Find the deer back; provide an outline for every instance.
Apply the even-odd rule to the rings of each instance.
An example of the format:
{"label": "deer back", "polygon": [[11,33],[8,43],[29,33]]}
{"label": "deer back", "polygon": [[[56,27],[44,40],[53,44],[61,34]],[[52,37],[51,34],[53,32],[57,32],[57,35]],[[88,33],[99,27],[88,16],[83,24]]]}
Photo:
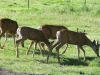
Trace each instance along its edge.
{"label": "deer back", "polygon": [[22,26],[24,27],[21,27],[17,29],[17,33],[19,36],[24,38],[25,39],[34,40],[41,41],[45,41],[46,40],[47,42],[47,39],[42,31],[34,28],[28,27]]}
{"label": "deer back", "polygon": [[39,29],[43,31],[43,32],[46,36],[48,39],[56,39],[56,32],[62,29],[67,29],[67,28],[63,26],[51,25],[45,24],[39,27]]}
{"label": "deer back", "polygon": [[61,41],[69,44],[74,44],[77,45],[75,44],[83,45],[87,43],[88,38],[86,37],[85,33],[77,32],[72,31],[64,29],[63,29],[57,32],[58,39],[59,37]]}
{"label": "deer back", "polygon": [[6,18],[1,18],[0,21],[0,27],[2,30],[3,31],[7,32],[12,34],[13,32],[15,34],[18,27],[18,25],[16,21]]}

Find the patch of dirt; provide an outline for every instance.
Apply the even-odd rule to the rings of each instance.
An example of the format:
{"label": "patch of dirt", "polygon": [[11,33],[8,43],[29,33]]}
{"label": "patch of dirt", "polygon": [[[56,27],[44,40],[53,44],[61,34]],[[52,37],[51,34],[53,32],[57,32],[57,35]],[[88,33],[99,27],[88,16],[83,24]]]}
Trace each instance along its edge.
{"label": "patch of dirt", "polygon": [[34,74],[22,73],[12,72],[12,71],[0,68],[0,75],[52,75],[50,74],[38,74],[32,73]]}

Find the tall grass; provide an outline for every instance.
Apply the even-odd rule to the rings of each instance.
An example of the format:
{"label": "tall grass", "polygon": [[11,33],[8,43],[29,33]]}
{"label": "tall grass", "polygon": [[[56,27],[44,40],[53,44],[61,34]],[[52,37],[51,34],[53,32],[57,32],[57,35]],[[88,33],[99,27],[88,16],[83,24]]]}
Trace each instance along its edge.
{"label": "tall grass", "polygon": [[[87,3],[85,8],[84,5],[84,0],[30,0],[30,7],[28,10],[27,1],[23,0],[2,0],[0,3],[0,14],[1,18],[4,17],[10,18],[15,20],[18,22],[19,26],[28,26],[36,28],[41,25],[44,24],[65,25],[68,29],[75,31],[76,31],[77,28],[79,28],[79,31],[83,32],[85,30],[87,34],[88,38],[90,38],[90,40],[98,39],[99,41],[100,29],[100,8],[99,10],[100,5],[100,1],[98,0],[87,0]],[[57,63],[57,58],[53,58],[56,54],[56,50],[54,49],[52,54],[50,56],[49,64],[46,64],[45,62],[47,55],[47,53],[43,58],[40,54],[38,46],[34,58],[31,57],[33,46],[28,56],[25,55],[25,53],[30,42],[31,41],[27,40],[25,42],[25,48],[21,48],[23,47],[19,46],[19,52],[20,58],[16,58],[15,53],[15,49],[13,45],[13,40],[12,38],[8,38],[8,40],[5,45],[4,49],[0,49],[0,66],[7,69],[10,69],[17,72],[40,73],[46,73],[54,75],[78,75],[81,73],[85,73],[86,75],[91,74],[99,75],[100,68],[100,59],[96,57],[95,53],[93,51],[90,47],[86,46],[84,46],[84,48],[86,52],[86,63],[84,63],[83,58],[83,54],[82,50],[80,56],[81,57],[81,61],[79,63],[77,60],[77,50],[75,50],[75,46],[73,45],[69,45],[69,46],[66,53],[61,56],[60,55],[62,64],[61,65]],[[60,53],[64,50],[65,46],[60,49]],[[4,42],[4,38],[3,36],[1,41],[2,43]],[[46,49],[46,52],[48,51],[47,47]]]}

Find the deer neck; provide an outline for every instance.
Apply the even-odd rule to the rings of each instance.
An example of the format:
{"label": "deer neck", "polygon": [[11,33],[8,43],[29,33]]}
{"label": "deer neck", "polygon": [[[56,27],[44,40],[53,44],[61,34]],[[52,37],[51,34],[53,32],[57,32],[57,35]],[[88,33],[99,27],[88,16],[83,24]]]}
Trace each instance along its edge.
{"label": "deer neck", "polygon": [[94,46],[91,40],[88,39],[87,44],[89,46],[94,50]]}

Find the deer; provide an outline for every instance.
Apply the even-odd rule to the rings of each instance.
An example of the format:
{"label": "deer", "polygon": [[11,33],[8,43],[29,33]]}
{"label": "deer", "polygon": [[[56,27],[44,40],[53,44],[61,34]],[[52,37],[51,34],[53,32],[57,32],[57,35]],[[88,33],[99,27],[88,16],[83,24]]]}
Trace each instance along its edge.
{"label": "deer", "polygon": [[0,21],[0,40],[1,38],[5,33],[5,40],[2,46],[0,42],[0,48],[3,49],[5,44],[7,40],[7,35],[10,34],[11,34],[14,40],[14,46],[15,44],[15,36],[18,26],[17,22],[8,18],[1,18]]}
{"label": "deer", "polygon": [[[54,42],[49,42],[49,41],[41,30],[29,27],[23,26],[21,28],[20,26],[17,30],[17,34],[16,32],[17,36],[17,38],[15,47],[16,53],[16,55],[19,59],[19,53],[18,48],[19,44],[28,39],[30,40],[34,40],[36,42],[35,46],[36,48],[36,45],[39,41],[44,42],[47,46],[50,51],[52,47],[52,43]],[[35,51],[36,50],[33,50],[32,57],[34,57]]]}
{"label": "deer", "polygon": [[77,32],[69,30],[63,29],[59,31],[57,31],[56,36],[57,38],[56,42],[52,47],[51,51],[49,51],[47,58],[47,62],[48,64],[49,56],[54,47],[56,47],[57,56],[58,60],[58,63],[60,63],[59,50],[64,44],[67,44],[68,47],[68,44],[76,45],[77,46],[78,54],[78,62],[80,60],[79,56],[80,52],[79,48],[80,49],[83,51],[84,55],[84,61],[86,61],[85,52],[85,51],[82,46],[86,45],[91,47],[97,56],[99,56],[99,47],[100,45],[97,43],[99,42],[94,40],[93,42],[84,34],[86,33],[81,32]]}
{"label": "deer", "polygon": [[[67,49],[68,45],[66,43],[66,48],[65,49],[62,53],[61,55],[65,53]],[[78,29],[77,27],[77,31],[78,33]],[[77,46],[76,44],[76,48],[77,50]],[[84,32],[85,34],[85,29]]]}
{"label": "deer", "polygon": [[[54,25],[44,24],[38,27],[38,29],[42,31],[45,35],[47,38],[48,39],[52,39],[52,40],[56,39],[56,32],[62,29],[68,29],[64,26],[60,25]],[[44,51],[45,50],[44,45],[44,43],[39,44],[41,43],[39,42],[38,41],[39,48],[40,46],[40,52],[42,56],[42,47]],[[27,56],[29,52],[32,45],[33,45],[34,41],[34,39],[30,44],[26,53]],[[66,52],[64,50],[64,52],[62,54]],[[36,47],[35,48],[36,50]],[[66,51],[66,48],[65,49]]]}

